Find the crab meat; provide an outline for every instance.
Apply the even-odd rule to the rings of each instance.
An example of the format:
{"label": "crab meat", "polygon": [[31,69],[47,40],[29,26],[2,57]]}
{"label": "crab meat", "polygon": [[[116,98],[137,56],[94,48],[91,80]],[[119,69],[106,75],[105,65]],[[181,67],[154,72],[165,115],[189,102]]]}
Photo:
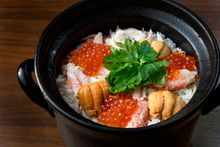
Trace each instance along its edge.
{"label": "crab meat", "polygon": [[74,66],[72,63],[68,63],[70,64],[67,64],[67,79],[69,83],[69,87],[73,90],[74,93],[77,93],[80,87],[84,85],[86,85],[90,83],[89,81],[90,81],[88,77],[82,72],[78,66]]}
{"label": "crab meat", "polygon": [[125,38],[129,38],[136,41],[141,41],[145,39],[146,39],[146,35],[145,31],[141,31],[133,28],[129,28],[124,30],[118,28],[115,33],[112,33],[110,38],[107,38],[105,41],[107,45],[110,45],[116,48],[118,48],[118,46],[114,43],[117,42],[124,43]]}
{"label": "crab meat", "polygon": [[103,44],[103,36],[101,32],[97,33],[94,37],[93,41],[98,44]]}
{"label": "crab meat", "polygon": [[177,70],[174,76],[175,76],[174,78],[170,79],[168,78],[166,81],[165,86],[166,84],[165,89],[170,90],[178,90],[184,88],[193,83],[196,81],[197,71],[191,71],[184,69],[180,69],[182,70]]}
{"label": "crab meat", "polygon": [[69,84],[69,86],[73,91],[76,95],[77,94],[80,87],[84,85],[88,85],[88,84],[100,81],[105,79],[105,78],[109,73],[109,72],[106,68],[102,67],[98,74],[98,76],[94,77],[92,77],[85,75],[79,66],[76,66],[72,63],[68,63],[66,69],[67,80]]}
{"label": "crab meat", "polygon": [[127,128],[136,128],[146,126],[148,122],[148,104],[146,98],[142,97],[143,98],[139,98],[138,97],[137,102],[138,107],[134,113],[133,112],[132,118],[128,123],[126,127]]}

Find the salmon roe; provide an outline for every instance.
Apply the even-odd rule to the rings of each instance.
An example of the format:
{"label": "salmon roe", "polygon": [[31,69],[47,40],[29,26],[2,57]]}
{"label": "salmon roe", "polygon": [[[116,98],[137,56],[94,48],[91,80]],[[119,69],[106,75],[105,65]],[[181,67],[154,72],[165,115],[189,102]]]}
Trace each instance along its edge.
{"label": "salmon roe", "polygon": [[97,119],[100,123],[107,125],[107,126],[124,128],[131,119],[132,117],[132,115],[137,108],[137,101],[133,99],[132,99],[130,94],[119,94],[115,95],[111,95],[106,99],[104,101],[101,107],[102,109],[102,110]]}
{"label": "salmon roe", "polygon": [[168,65],[167,70],[171,70],[186,69],[190,71],[195,71],[197,70],[196,63],[196,59],[194,57],[190,56],[186,56],[186,54],[178,51],[176,51],[170,55],[167,60],[168,60],[169,64],[169,67]]}
{"label": "salmon roe", "polygon": [[73,63],[77,66],[80,66],[85,74],[89,76],[96,76],[102,66],[102,64],[104,57],[105,56],[110,54],[110,47],[104,44],[100,44],[94,43],[90,38],[87,42],[78,47],[78,48],[71,53],[71,59]]}
{"label": "salmon roe", "polygon": [[175,51],[174,53],[170,55],[167,59],[169,63],[169,65],[166,69],[168,70],[168,73],[167,80],[174,80],[182,75],[180,73],[179,70],[182,69],[186,69],[190,71],[195,71],[197,70],[196,63],[196,59],[194,57],[190,56],[186,56],[186,54],[178,51]]}

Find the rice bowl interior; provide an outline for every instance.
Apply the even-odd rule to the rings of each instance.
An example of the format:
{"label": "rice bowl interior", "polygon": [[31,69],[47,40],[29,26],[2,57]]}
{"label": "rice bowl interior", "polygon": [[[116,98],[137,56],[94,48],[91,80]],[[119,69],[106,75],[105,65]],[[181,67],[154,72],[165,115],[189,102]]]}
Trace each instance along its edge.
{"label": "rice bowl interior", "polygon": [[[118,28],[107,36],[103,36],[102,32],[87,37],[85,43],[81,44],[74,50],[67,55],[67,59],[63,63],[62,70],[62,74],[58,75],[56,82],[59,90],[64,100],[70,107],[83,116],[91,120],[101,124],[113,127],[128,128],[134,128],[146,126],[154,124],[164,120],[168,119],[183,109],[190,100],[196,91],[198,79],[198,69],[196,65],[195,57],[189,56],[170,39],[165,37],[165,35],[159,32],[140,30],[134,28],[122,29]],[[125,75],[120,73],[122,66],[125,72],[133,74],[133,66],[139,70],[143,66],[150,71],[145,70],[146,75],[141,75],[130,81],[128,85],[122,79],[126,79]],[[129,60],[137,58],[140,63],[131,63]],[[147,54],[143,55],[148,50],[152,57]],[[133,53],[137,46],[138,51]],[[151,78],[153,74],[156,78]],[[130,59],[128,55],[132,56]],[[149,73],[149,76],[145,76]]]}

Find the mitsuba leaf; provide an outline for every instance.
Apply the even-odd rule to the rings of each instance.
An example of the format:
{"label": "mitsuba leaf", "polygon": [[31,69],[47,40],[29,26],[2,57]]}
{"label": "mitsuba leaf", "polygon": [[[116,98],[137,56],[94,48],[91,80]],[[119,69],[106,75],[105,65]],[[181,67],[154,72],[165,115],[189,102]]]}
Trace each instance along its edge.
{"label": "mitsuba leaf", "polygon": [[155,61],[157,58],[157,54],[150,45],[147,41],[143,41],[145,42],[140,43],[137,48],[137,51],[139,56],[138,58],[140,63],[147,63]]}
{"label": "mitsuba leaf", "polygon": [[133,89],[137,86],[142,85],[147,85],[153,83],[163,85],[165,80],[165,77],[167,73],[165,69],[166,66],[168,66],[168,62],[166,61],[157,61],[157,57],[158,55],[153,49],[147,41],[144,41],[140,43],[136,41],[133,41],[129,39],[125,39],[124,44],[116,42],[117,47],[119,48],[111,48],[112,53],[104,58],[104,65],[110,72],[106,79],[110,86],[110,91],[113,93],[117,93]]}
{"label": "mitsuba leaf", "polygon": [[165,75],[166,77],[167,71],[163,68],[167,66],[168,66],[168,62],[166,61],[157,61],[152,63],[146,64],[143,65],[141,70],[142,72],[142,79],[144,83],[144,85],[149,85],[147,84],[155,83],[161,85],[163,85],[165,80]]}

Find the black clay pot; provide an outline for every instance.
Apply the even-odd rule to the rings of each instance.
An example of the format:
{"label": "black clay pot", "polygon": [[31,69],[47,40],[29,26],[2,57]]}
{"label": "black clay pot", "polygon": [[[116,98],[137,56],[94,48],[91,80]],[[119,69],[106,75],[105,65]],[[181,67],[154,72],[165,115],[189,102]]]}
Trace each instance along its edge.
{"label": "black clay pot", "polygon": [[[36,103],[47,110],[57,121],[57,125],[62,135],[65,142],[68,147],[136,147],[146,146],[185,147],[189,146],[196,123],[201,114],[207,114],[215,107],[220,104],[220,100],[217,96],[220,90],[219,86],[216,90],[219,73],[219,50],[215,39],[212,33],[206,24],[195,14],[186,8],[172,1],[125,0],[97,1],[89,1],[79,2],[63,12],[52,21],[45,30],[40,39],[35,58],[23,62],[18,69],[18,78],[22,88],[29,97]],[[169,119],[160,123],[151,126],[134,129],[124,129],[107,127],[93,122],[79,115],[68,106],[63,100],[56,86],[55,78],[60,72],[62,61],[68,53],[81,43],[81,39],[91,34],[101,31],[107,35],[110,30],[114,30],[118,27],[123,28],[133,27],[139,29],[145,28],[145,30],[151,29],[154,31],[160,31],[168,37],[172,39],[175,43],[189,54],[197,57],[198,61],[200,79],[196,93],[184,109],[176,115]],[[31,74],[34,70],[38,86],[34,83]]]}

